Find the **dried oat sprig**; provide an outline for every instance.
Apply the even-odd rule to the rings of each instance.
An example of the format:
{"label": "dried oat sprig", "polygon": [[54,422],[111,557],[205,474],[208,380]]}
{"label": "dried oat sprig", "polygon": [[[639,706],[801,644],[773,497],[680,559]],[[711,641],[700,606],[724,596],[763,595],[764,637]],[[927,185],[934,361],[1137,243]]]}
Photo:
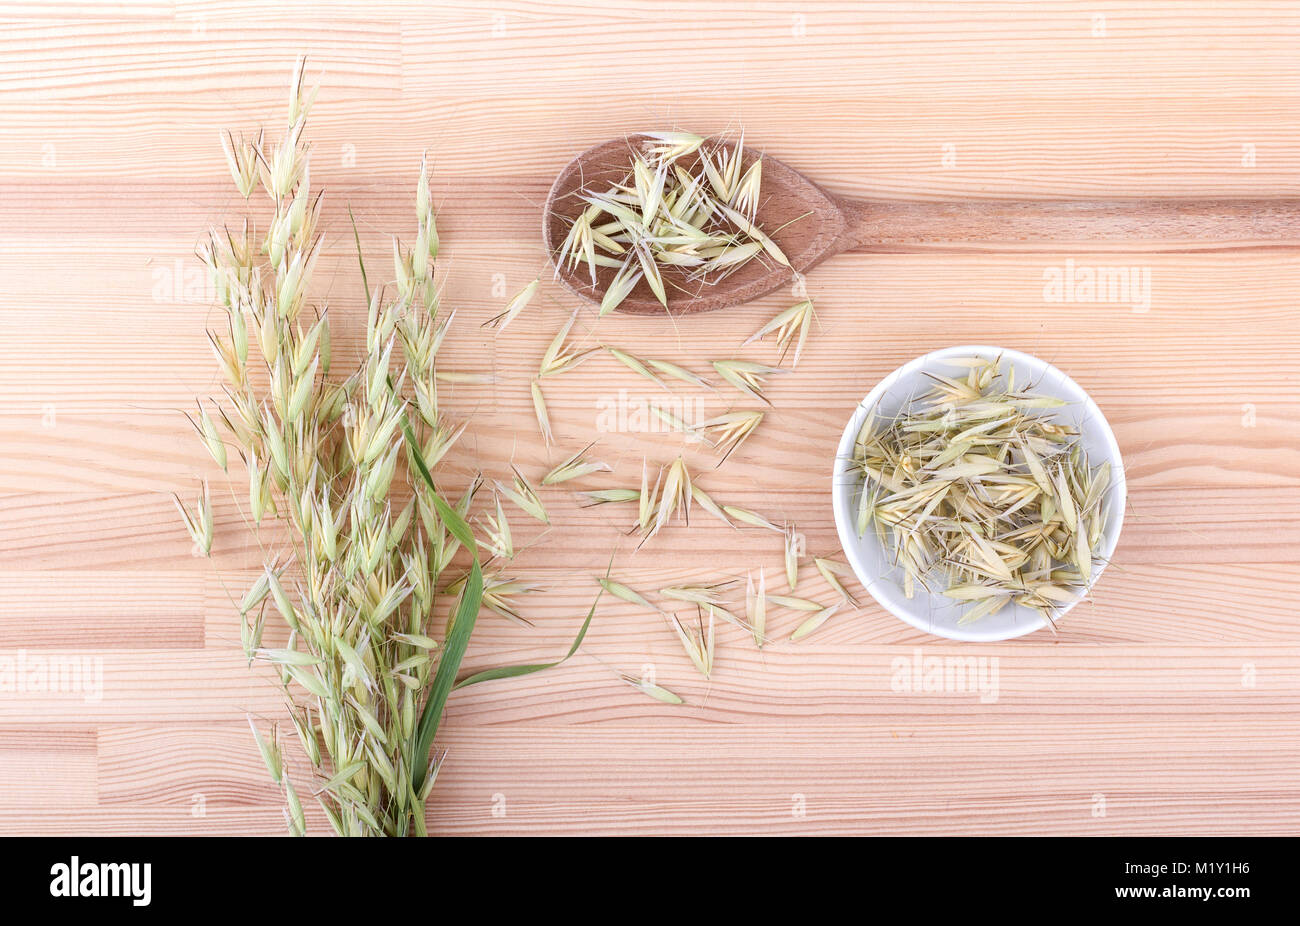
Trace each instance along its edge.
{"label": "dried oat sprig", "polygon": [[773,404],[763,395],[764,377],[787,372],[779,368],[751,361],[737,360],[713,361],[712,366],[725,381],[744,394],[762,401],[769,405]]}
{"label": "dried oat sprig", "polygon": [[637,677],[609,665],[595,655],[591,654],[595,660],[613,671],[621,681],[650,697],[667,704],[678,705],[685,703],[683,699],[668,689],[655,683],[650,676]]}
{"label": "dried oat sprig", "polygon": [[621,679],[639,691],[655,699],[665,703],[677,705],[685,703],[681,697],[664,687],[640,678],[628,675],[622,674]]}
{"label": "dried oat sprig", "polygon": [[647,366],[648,361],[644,361],[630,353],[609,345],[605,345],[605,350],[613,357],[629,369],[653,382],[657,385],[667,388],[666,384]]}
{"label": "dried oat sprig", "polygon": [[514,602],[514,596],[532,593],[542,590],[540,586],[517,579],[512,579],[502,576],[497,578],[485,577],[485,581],[482,599],[483,606],[496,613],[524,626],[532,626],[532,622],[521,616]]}
{"label": "dried oat sprig", "polygon": [[496,379],[492,374],[476,373],[468,371],[448,370],[439,369],[434,371],[434,379],[438,382],[453,384],[462,384],[483,385],[495,383]]}
{"label": "dried oat sprig", "polygon": [[766,611],[767,599],[765,571],[760,569],[758,584],[754,583],[752,573],[747,576],[746,597],[746,615],[748,622],[753,630],[756,645],[761,648],[766,641]]}
{"label": "dried oat sprig", "polygon": [[512,464],[511,468],[514,475],[512,486],[507,486],[499,482],[495,483],[497,492],[504,496],[527,514],[543,524],[550,524],[549,515],[539,495],[524,475]]}
{"label": "dried oat sprig", "polygon": [[637,528],[643,533],[649,530],[652,524],[658,495],[663,476],[663,470],[661,466],[657,471],[653,488],[649,480],[649,468],[648,461],[643,457],[642,481],[638,496],[639,502]]}
{"label": "dried oat sprig", "polygon": [[823,605],[813,600],[794,596],[769,594],[765,597],[768,603],[791,610],[802,611],[818,611],[823,609]]}
{"label": "dried oat sprig", "polygon": [[506,560],[513,559],[515,553],[510,526],[503,509],[500,494],[494,493],[494,500],[495,514],[483,514],[483,520],[486,526],[485,533],[486,546],[492,557]]}
{"label": "dried oat sprig", "polygon": [[196,550],[203,556],[209,556],[214,538],[214,522],[209,487],[205,480],[195,505],[195,510],[193,514],[188,511],[177,495],[173,493],[173,500]]}
{"label": "dried oat sprig", "polygon": [[733,584],[730,580],[706,585],[687,585],[671,586],[659,589],[659,593],[665,597],[698,605],[716,608],[723,608],[723,602],[722,592]]}
{"label": "dried oat sprig", "polygon": [[641,496],[640,490],[613,488],[607,489],[586,491],[578,493],[579,497],[585,499],[588,503],[582,507],[589,507],[597,505],[636,502],[640,500]]}
{"label": "dried oat sprig", "polygon": [[713,432],[713,444],[722,454],[719,466],[746,440],[752,435],[764,418],[764,413],[760,411],[743,411],[726,413],[695,425],[692,430],[698,433]]}
{"label": "dried oat sprig", "polygon": [[787,257],[771,238],[764,233],[749,217],[736,210],[724,205],[719,205],[718,209],[736,226],[742,230],[749,238],[753,239],[751,245],[758,245],[764,251],[777,263],[787,268],[791,266]]}
{"label": "dried oat sprig", "polygon": [[534,279],[511,298],[502,312],[485,323],[485,327],[495,327],[499,332],[504,329],[524,311],[540,287],[540,279]]}
{"label": "dried oat sprig", "polygon": [[684,435],[688,443],[698,443],[704,440],[693,428],[675,414],[655,404],[650,404],[648,411],[671,429]]}
{"label": "dried oat sprig", "polygon": [[706,511],[716,517],[728,526],[733,526],[723,509],[701,488],[696,484],[692,482],[691,491],[693,501]]}
{"label": "dried oat sprig", "polygon": [[[711,606],[701,609],[697,608],[698,613],[696,625],[688,630],[675,615],[668,615],[668,621],[695,667],[706,678],[711,677],[714,663],[715,643],[715,610]],[[707,624],[702,616],[705,610],[708,614]]]}
{"label": "dried oat sprig", "polygon": [[[521,615],[514,601],[514,596],[532,593],[542,590],[540,586],[529,582],[508,577],[501,573],[485,573],[483,582],[482,603],[483,607],[515,623],[525,626],[531,627],[532,623]],[[445,594],[458,595],[463,592],[468,576],[462,576],[443,589]]]}
{"label": "dried oat sprig", "polygon": [[749,526],[767,529],[785,535],[786,529],[775,524],[759,514],[748,509],[724,504],[722,508],[725,513],[733,519]]}
{"label": "dried oat sprig", "polygon": [[648,358],[643,362],[663,374],[681,381],[704,388],[713,389],[712,385],[708,380],[677,364],[660,359]]}
{"label": "dried oat sprig", "polygon": [[621,600],[661,613],[664,612],[631,587],[608,576],[597,577],[598,582],[603,589]]}
{"label": "dried oat sprig", "polygon": [[858,601],[851,595],[840,581],[840,577],[847,577],[851,574],[848,568],[843,564],[833,560],[815,557],[814,564],[826,583],[839,594],[844,602],[854,607],[858,607]]}
{"label": "dried oat sprig", "polygon": [[554,443],[554,439],[549,417],[548,409],[539,380],[535,378],[530,383],[531,397],[536,420],[545,442],[548,446]]}
{"label": "dried oat sprig", "polygon": [[558,484],[589,475],[596,472],[611,472],[612,468],[605,462],[586,460],[586,454],[594,446],[594,442],[557,465],[542,478],[542,485],[547,486]]}
{"label": "dried oat sprig", "polygon": [[[309,311],[308,289],[321,244],[316,231],[321,197],[312,194],[303,125],[311,97],[303,92],[301,62],[294,75],[288,128],[282,142],[232,148],[237,185],[246,191],[253,160],[274,207],[262,240],[252,239],[249,227],[213,233],[202,252],[227,315],[226,334],[211,340],[229,384],[218,418],[234,440],[249,473],[249,510],[254,524],[270,516],[284,522],[295,540],[293,560],[267,568],[240,601],[244,651],[276,666],[307,756],[319,771],[318,800],[335,831],[347,834],[400,834],[421,828],[430,777],[426,757],[413,750],[421,693],[431,690],[432,665],[420,631],[431,612],[438,548],[447,549],[447,520],[414,516],[433,504],[431,491],[400,464],[419,447],[436,463],[460,432],[440,419],[433,390],[435,354],[450,318],[438,321],[431,260],[437,245],[422,178],[415,250],[395,249],[399,300],[370,299],[364,357],[357,372],[340,383],[327,381],[332,361],[327,313]],[[261,648],[263,602],[269,598],[292,633],[287,649]],[[284,787],[292,833],[306,826],[297,793],[286,778]],[[410,424],[403,389],[419,381],[417,423]],[[212,418],[203,412],[198,426],[218,463]],[[392,489],[400,481],[416,498],[393,505]],[[402,429],[405,420],[413,436],[408,444]]]}
{"label": "dried oat sprig", "polygon": [[647,151],[661,161],[671,162],[697,151],[705,141],[703,137],[684,131],[645,132],[646,137],[660,144],[647,146]]}
{"label": "dried oat sprig", "polygon": [[599,309],[599,315],[603,317],[612,312],[621,304],[644,277],[644,272],[629,261],[622,265],[604,293]]}
{"label": "dried oat sprig", "polygon": [[812,300],[804,299],[780,313],[747,339],[743,345],[747,345],[774,332],[782,362],[793,343],[795,349],[791,366],[796,369],[801,357],[810,329],[814,314]]}
{"label": "dried oat sprig", "polygon": [[[366,301],[365,333],[356,369],[334,376],[328,308],[313,301],[312,278],[321,250],[319,193],[313,190],[304,126],[313,95],[303,90],[301,60],[293,73],[288,123],[281,138],[250,143],[227,136],[226,152],[236,184],[246,195],[258,180],[270,197],[269,218],[212,231],[199,250],[226,318],[208,338],[226,383],[222,397],[200,407],[195,426],[214,461],[225,467],[230,443],[248,472],[248,519],[254,528],[270,519],[287,540],[275,540],[282,551],[238,598],[242,648],[248,658],[266,662],[283,688],[287,711],[313,771],[312,791],[332,829],[343,836],[424,834],[424,809],[439,768],[432,741],[480,605],[522,622],[515,600],[534,586],[497,574],[484,580],[468,513],[481,480],[476,476],[455,505],[442,499],[433,472],[464,430],[438,410],[438,383],[482,381],[440,366],[438,353],[456,313],[442,310],[433,266],[440,247],[424,163],[415,194],[415,231],[410,248],[393,240],[393,284],[372,288],[361,265]],[[273,776],[282,782],[289,828],[296,835],[306,829],[299,786],[287,780],[275,735],[257,740]],[[212,507],[205,484],[196,513],[180,508],[187,530],[203,553],[212,549]],[[514,544],[500,502],[479,521],[495,554],[508,558]],[[275,615],[288,627],[287,645],[263,647],[264,620]],[[437,590],[461,597],[446,623],[433,620]],[[470,566],[462,578],[444,588],[445,574],[459,553],[470,553]],[[537,498],[526,480],[512,490],[529,505]],[[447,628],[441,641],[429,636],[434,626]]]}
{"label": "dried oat sprig", "polygon": [[800,556],[800,547],[799,536],[793,527],[787,527],[784,538],[784,563],[788,587],[791,592],[795,591],[798,579],[798,568]]}
{"label": "dried oat sprig", "polygon": [[797,642],[820,628],[843,607],[843,602],[828,607],[822,608],[799,625],[792,633],[789,639],[793,642]]}
{"label": "dried oat sprig", "polygon": [[653,519],[644,539],[647,540],[654,536],[670,521],[674,514],[681,514],[689,524],[689,516],[692,499],[692,480],[683,458],[679,456],[668,467],[663,478],[662,488],[658,495],[658,500]]}
{"label": "dried oat sprig", "polygon": [[241,137],[237,142],[232,132],[221,133],[221,143],[232,177],[238,190],[245,200],[250,197],[258,181],[258,152],[264,147],[264,135],[260,133],[256,142],[250,143]]}
{"label": "dried oat sprig", "polygon": [[552,340],[543,356],[537,374],[539,378],[558,375],[574,368],[598,348],[594,347],[583,350],[568,347],[566,341],[577,319],[576,309]]}

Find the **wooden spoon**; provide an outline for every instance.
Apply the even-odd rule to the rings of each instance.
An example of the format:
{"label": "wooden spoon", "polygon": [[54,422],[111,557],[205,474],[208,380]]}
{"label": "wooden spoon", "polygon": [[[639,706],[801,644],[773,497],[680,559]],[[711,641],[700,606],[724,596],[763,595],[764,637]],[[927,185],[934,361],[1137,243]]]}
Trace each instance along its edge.
{"label": "wooden spoon", "polygon": [[[858,200],[835,196],[775,158],[764,156],[761,200],[756,221],[785,253],[795,271],[806,272],[824,259],[849,250],[903,252],[925,250],[979,250],[1060,251],[1064,245],[1083,244],[1090,250],[1168,251],[1300,246],[1300,199],[1119,199],[1086,201],[1022,200],[918,201]],[[586,265],[570,269],[555,260],[572,223],[585,205],[578,196],[585,190],[602,191],[625,178],[630,170],[630,152],[640,139],[634,135],[605,142],[583,152],[559,173],[544,204],[544,240],[563,283],[580,297],[598,303],[616,271],[602,268],[593,287]],[[792,270],[758,257],[717,283],[679,280],[666,273],[669,315],[711,311],[754,299],[792,282]],[[643,280],[620,305],[618,311],[635,314],[666,313]],[[746,167],[761,154],[746,147],[742,166]]]}

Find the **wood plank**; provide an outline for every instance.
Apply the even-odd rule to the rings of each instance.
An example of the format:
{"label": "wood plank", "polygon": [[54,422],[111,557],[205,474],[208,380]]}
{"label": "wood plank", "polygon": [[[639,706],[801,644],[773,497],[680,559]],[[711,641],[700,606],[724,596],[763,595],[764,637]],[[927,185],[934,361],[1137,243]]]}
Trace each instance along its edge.
{"label": "wood plank", "polygon": [[[1296,835],[1300,660],[1290,598],[1300,554],[1300,267],[1291,248],[1160,254],[1120,243],[1054,250],[851,252],[822,265],[807,280],[820,320],[797,371],[772,381],[773,412],[727,464],[635,420],[651,400],[704,416],[742,405],[735,394],[656,389],[602,356],[544,385],[560,444],[542,445],[526,388],[544,347],[575,304],[550,278],[539,233],[541,204],[554,173],[582,148],[620,133],[668,125],[707,131],[744,128],[747,140],[845,196],[895,198],[1300,197],[1300,10],[1285,0],[1159,3],[720,3],[570,0],[476,4],[286,0],[270,10],[249,0],[172,0],[134,4],[0,2],[0,211],[0,583],[0,834],[283,834],[282,802],[250,740],[245,716],[283,725],[286,711],[266,670],[245,665],[232,601],[288,537],[270,525],[255,540],[241,518],[245,474],[234,464],[228,480],[206,457],[181,413],[220,388],[203,332],[216,318],[193,248],[207,230],[244,210],[227,177],[217,132],[280,126],[290,61],[303,50],[322,86],[309,127],[326,241],[312,298],[329,303],[339,363],[356,355],[365,312],[346,208],[354,208],[368,268],[386,274],[391,235],[410,236],[417,161],[430,152],[448,306],[459,313],[442,355],[447,367],[491,374],[491,383],[445,387],[442,406],[472,423],[438,478],[457,491],[476,469],[502,479],[512,460],[534,477],[590,439],[615,470],[577,487],[636,484],[643,455],[661,463],[683,452],[709,494],[797,526],[813,553],[839,555],[829,501],[830,462],[843,422],[878,379],[918,354],[953,343],[995,343],[1043,356],[1077,378],[1105,411],[1124,452],[1130,494],[1124,535],[1111,569],[1059,630],[997,645],[950,644],[898,622],[867,597],[797,645],[786,640],[799,616],[773,613],[775,640],[759,653],[737,628],[723,627],[713,680],[699,677],[660,617],[605,596],[582,651],[558,670],[455,692],[439,744],[450,750],[428,819],[442,833]],[[550,529],[514,518],[521,553],[510,570],[544,587],[521,602],[532,629],[483,615],[466,668],[553,658],[568,648],[615,549],[616,574],[647,593],[674,582],[781,573],[779,538],[695,517],[633,553],[626,511],[590,508],[561,489],[546,491]],[[791,301],[783,292],[736,310],[679,321],[582,315],[577,337],[705,370]],[[1043,275],[1070,262],[1150,271],[1149,292],[1105,304],[1051,301]],[[191,498],[201,478],[213,485],[218,533],[212,563],[194,558],[169,494]],[[481,326],[510,294],[538,275],[545,281],[529,315],[498,335]],[[976,670],[940,691],[899,690],[925,659]],[[646,698],[618,678],[648,672],[688,701],[678,708]],[[798,591],[829,602],[831,593],[805,565]],[[309,794],[309,776],[284,726],[293,776]],[[272,616],[265,640],[281,645],[287,633]]]}
{"label": "wood plank", "polygon": [[[40,729],[0,727],[0,765],[4,770],[4,787],[0,789],[0,814],[45,809],[57,812],[74,805],[95,805],[99,798],[99,779],[97,773],[97,733],[95,727],[83,726],[63,729]],[[0,833],[8,835],[15,831],[0,827]]]}

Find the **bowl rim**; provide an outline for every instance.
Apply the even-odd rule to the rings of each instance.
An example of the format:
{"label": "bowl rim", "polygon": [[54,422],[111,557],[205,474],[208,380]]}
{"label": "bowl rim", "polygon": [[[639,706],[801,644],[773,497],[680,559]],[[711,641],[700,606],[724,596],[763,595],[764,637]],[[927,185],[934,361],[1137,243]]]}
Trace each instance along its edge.
{"label": "bowl rim", "polygon": [[1117,500],[1112,510],[1114,538],[1101,562],[1093,573],[1086,592],[1060,612],[1058,619],[1087,597],[1107,567],[1121,535],[1126,507],[1127,483],[1122,454],[1109,422],[1094,400],[1076,381],[1053,364],[1025,352],[991,345],[968,344],[941,348],[922,354],[889,373],[859,402],[844,429],[836,451],[832,474],[832,507],[839,541],[846,558],[858,581],[881,607],[909,625],[934,636],[962,642],[995,642],[1017,638],[1048,627],[1047,619],[1040,616],[1006,632],[980,631],[978,621],[963,627],[947,627],[925,622],[909,611],[883,598],[875,589],[879,576],[868,577],[866,567],[859,559],[855,545],[860,541],[845,512],[856,482],[844,478],[858,431],[871,408],[902,378],[929,363],[940,363],[945,356],[999,355],[1043,370],[1043,379],[1054,379],[1083,396],[1083,407],[1088,418],[1095,422],[1096,433],[1105,444],[1112,467],[1111,491]]}

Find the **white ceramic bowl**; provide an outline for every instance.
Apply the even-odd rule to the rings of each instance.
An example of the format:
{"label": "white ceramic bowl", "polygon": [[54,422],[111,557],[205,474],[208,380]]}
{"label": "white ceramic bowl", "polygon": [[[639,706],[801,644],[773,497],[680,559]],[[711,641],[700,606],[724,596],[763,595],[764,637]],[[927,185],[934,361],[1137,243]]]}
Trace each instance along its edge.
{"label": "white ceramic bowl", "polygon": [[857,434],[871,407],[877,407],[878,415],[893,416],[911,399],[927,392],[932,384],[922,372],[964,377],[969,368],[947,365],[944,359],[977,356],[1003,358],[1004,366],[1014,366],[1016,384],[1032,384],[1037,392],[1065,399],[1069,404],[1055,411],[1051,419],[1076,426],[1092,466],[1110,460],[1111,480],[1105,503],[1109,514],[1089,588],[1098,580],[1116,547],[1125,512],[1126,482],[1119,446],[1101,411],[1077,383],[1049,363],[1020,352],[992,346],[972,345],[948,348],[923,355],[891,373],[866,396],[846,426],[837,451],[833,483],[833,509],[839,537],[847,559],[860,582],[884,608],[918,629],[954,640],[973,641],[997,641],[1021,636],[1046,627],[1047,621],[1035,609],[1010,604],[997,613],[960,626],[957,620],[968,605],[918,587],[912,599],[904,597],[900,575],[872,529],[859,539],[854,526],[856,507],[863,479],[852,473],[849,463]]}

